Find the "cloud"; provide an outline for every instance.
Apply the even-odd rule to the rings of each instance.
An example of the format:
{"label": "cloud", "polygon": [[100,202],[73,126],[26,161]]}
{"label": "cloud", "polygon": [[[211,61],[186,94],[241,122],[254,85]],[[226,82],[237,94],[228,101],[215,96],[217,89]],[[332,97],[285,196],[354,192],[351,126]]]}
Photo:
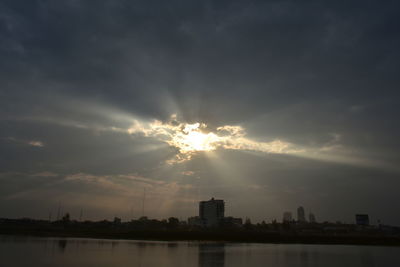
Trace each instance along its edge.
{"label": "cloud", "polygon": [[180,122],[177,118],[176,113],[166,122],[157,120],[147,123],[136,121],[127,131],[131,134],[142,134],[147,137],[155,138],[168,144],[173,147],[177,148],[179,152],[174,159],[167,161],[170,163],[180,163],[189,160],[197,153],[203,151],[212,151],[218,149],[241,150],[259,151],[259,152],[284,154],[289,153],[295,153],[300,150],[294,145],[285,141],[277,140],[269,142],[260,142],[252,140],[246,137],[246,133],[243,127],[235,125],[228,125],[220,126],[215,129],[211,129],[204,123],[197,122],[192,124]]}
{"label": "cloud", "polygon": [[26,143],[30,144],[29,145],[37,147],[42,147],[45,145],[40,141],[30,141]]}
{"label": "cloud", "polygon": [[346,147],[342,142],[342,135],[338,133],[329,133],[329,139],[318,144],[310,145],[300,145],[277,139],[267,142],[255,140],[247,137],[246,130],[242,126],[236,125],[226,125],[213,128],[208,127],[205,123],[197,122],[192,124],[180,122],[177,115],[173,114],[170,119],[165,122],[157,120],[147,122],[135,120],[133,125],[126,131],[130,134],[141,134],[149,138],[153,138],[166,143],[172,147],[176,148],[179,152],[172,158],[167,160],[166,163],[171,164],[183,163],[190,160],[200,152],[205,152],[219,149],[245,151],[250,151],[275,154],[284,154],[324,161],[384,169],[397,172],[400,170],[397,166],[378,159],[371,159],[359,153],[352,151],[351,147]]}
{"label": "cloud", "polygon": [[186,176],[192,176],[196,173],[193,171],[184,171],[180,173],[183,175]]}
{"label": "cloud", "polygon": [[55,177],[59,176],[59,174],[52,172],[48,171],[45,171],[41,172],[32,174],[32,176],[37,177]]}
{"label": "cloud", "polygon": [[[327,139],[306,144],[301,144],[301,140],[293,140],[300,143],[289,142],[285,140],[286,133],[278,133],[282,136],[272,138],[264,135],[251,138],[244,127],[240,125],[222,125],[210,126],[203,122],[194,122],[190,123],[182,121],[181,115],[174,114],[164,121],[156,119],[145,119],[133,114],[128,114],[117,109],[99,105],[95,103],[78,101],[82,106],[80,112],[82,119],[76,118],[66,120],[53,116],[48,117],[34,116],[23,118],[22,121],[41,122],[79,129],[85,131],[93,132],[97,135],[107,135],[111,133],[130,136],[137,142],[136,147],[142,142],[145,147],[140,149],[149,150],[156,150],[166,148],[159,144],[163,143],[174,149],[174,156],[163,161],[168,164],[176,164],[186,162],[190,160],[201,152],[208,152],[220,149],[291,155],[325,161],[330,161],[339,163],[385,169],[397,172],[399,170],[396,164],[368,156],[352,148],[352,144],[347,143],[343,133],[333,132],[327,134]],[[9,139],[10,140],[36,146],[44,146],[43,142],[31,142],[13,138]],[[259,124],[263,124],[265,119],[260,118]],[[67,98],[67,103],[76,101]],[[270,139],[267,143],[261,139]],[[63,110],[69,110],[67,105]],[[94,121],[88,120],[95,117]]]}
{"label": "cloud", "polygon": [[5,138],[8,140],[16,143],[23,144],[35,147],[44,147],[44,143],[40,141],[34,140],[23,140],[12,137],[8,137],[10,138]]}

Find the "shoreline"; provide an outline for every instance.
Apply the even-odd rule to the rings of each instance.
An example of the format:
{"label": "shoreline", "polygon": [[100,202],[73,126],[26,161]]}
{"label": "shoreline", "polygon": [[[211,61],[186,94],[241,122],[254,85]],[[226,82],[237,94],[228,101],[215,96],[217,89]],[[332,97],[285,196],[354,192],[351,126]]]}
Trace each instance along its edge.
{"label": "shoreline", "polygon": [[287,244],[322,245],[350,245],[377,246],[400,247],[400,237],[375,236],[351,235],[305,235],[273,233],[265,233],[242,231],[238,232],[220,231],[151,231],[134,231],[114,233],[110,232],[99,232],[95,233],[85,232],[55,231],[33,231],[29,230],[9,231],[3,231],[6,229],[0,229],[0,235],[5,236],[35,237],[50,238],[81,238],[136,241],[164,241],[169,242],[173,241],[212,242],[239,243]]}

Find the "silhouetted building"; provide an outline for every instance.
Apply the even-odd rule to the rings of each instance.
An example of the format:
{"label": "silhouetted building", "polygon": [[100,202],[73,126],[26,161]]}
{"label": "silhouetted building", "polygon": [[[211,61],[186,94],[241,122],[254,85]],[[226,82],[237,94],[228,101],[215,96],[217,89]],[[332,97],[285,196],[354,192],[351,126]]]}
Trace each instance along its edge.
{"label": "silhouetted building", "polygon": [[218,226],[222,221],[224,217],[224,211],[225,205],[223,200],[217,200],[213,198],[211,200],[207,201],[201,201],[199,204],[199,216],[202,221],[203,221],[204,225],[209,227],[212,226]]}
{"label": "silhouetted building", "polygon": [[316,219],[314,214],[313,213],[309,213],[309,222],[312,223],[316,223]]}
{"label": "silhouetted building", "polygon": [[369,224],[369,216],[366,214],[357,214],[355,215],[356,219],[356,223],[357,225],[361,225],[368,226]]}
{"label": "silhouetted building", "polygon": [[290,222],[293,220],[292,217],[292,213],[290,212],[284,212],[283,215],[282,223],[283,222],[285,223]]}
{"label": "silhouetted building", "polygon": [[228,216],[230,217],[225,217],[223,218],[223,222],[225,226],[241,226],[243,225],[243,221],[242,218],[236,218],[232,217]]}
{"label": "silhouetted building", "polygon": [[301,205],[297,210],[297,218],[298,222],[302,223],[306,222],[305,216],[305,212],[303,207]]}

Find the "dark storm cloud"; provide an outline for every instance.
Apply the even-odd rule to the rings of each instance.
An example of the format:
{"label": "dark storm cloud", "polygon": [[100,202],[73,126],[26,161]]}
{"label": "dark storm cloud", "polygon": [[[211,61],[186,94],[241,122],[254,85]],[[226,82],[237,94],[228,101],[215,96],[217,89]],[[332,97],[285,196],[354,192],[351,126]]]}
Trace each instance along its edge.
{"label": "dark storm cloud", "polygon": [[[41,95],[60,91],[75,96],[105,101],[138,113],[164,118],[171,112],[165,105],[165,96],[170,95],[188,120],[200,119],[219,122],[242,122],[263,113],[302,102],[306,104],[333,103],[334,107],[323,120],[336,119],[338,114],[354,106],[368,106],[372,103],[376,108],[384,110],[392,105],[398,79],[396,75],[399,39],[397,32],[396,3],[352,2],[345,5],[331,4],[322,5],[316,1],[297,2],[285,1],[204,1],[200,2],[164,1],[152,1],[146,4],[123,1],[104,1],[95,5],[85,1],[67,1],[62,4],[49,1],[9,2],[2,3],[2,38],[4,45],[2,50],[3,94],[14,99],[9,105],[23,105],[22,109],[32,109],[31,103],[26,103],[25,94],[41,102]],[[293,130],[300,126],[292,119]],[[313,121],[312,112],[306,118]]]}
{"label": "dark storm cloud", "polygon": [[[345,3],[334,1],[98,1],[6,1],[0,2],[0,167],[3,172],[29,173],[51,171],[65,175],[81,172],[99,175],[137,172],[161,179],[169,179],[181,170],[173,168],[160,175],[160,164],[177,152],[156,139],[109,130],[110,127],[127,128],[131,121],[120,117],[167,120],[173,112],[188,122],[202,121],[213,127],[230,124],[244,126],[250,137],[260,141],[279,139],[306,147],[336,146],[363,159],[397,165],[400,159],[398,155],[400,128],[398,117],[400,42],[398,13],[400,5],[395,1],[349,1]],[[369,170],[351,170],[335,165],[310,161],[322,170],[305,169],[301,176],[329,173],[359,181],[353,188],[362,185],[361,179]],[[271,168],[270,175],[297,186],[290,178],[296,174],[300,163],[277,169]],[[315,180],[300,180],[312,186],[310,193],[326,188]],[[393,174],[382,172],[378,176],[394,186]],[[265,172],[261,163],[245,176]],[[29,142],[41,142],[43,146],[31,146]],[[279,191],[281,184],[268,184]],[[227,158],[232,162],[242,161],[243,155],[238,159]],[[341,199],[336,192],[330,201]],[[262,184],[262,179],[255,179],[254,185]],[[219,175],[209,172],[210,179]],[[371,181],[367,191],[375,187]]]}

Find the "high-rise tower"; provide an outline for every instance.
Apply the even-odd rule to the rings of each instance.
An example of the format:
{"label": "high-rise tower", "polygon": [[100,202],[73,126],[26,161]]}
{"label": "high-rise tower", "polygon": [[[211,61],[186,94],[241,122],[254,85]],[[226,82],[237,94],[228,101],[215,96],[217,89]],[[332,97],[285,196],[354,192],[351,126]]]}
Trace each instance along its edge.
{"label": "high-rise tower", "polygon": [[305,216],[305,212],[303,207],[301,205],[299,208],[298,206],[297,213],[297,218],[298,222],[302,223],[306,222]]}
{"label": "high-rise tower", "polygon": [[220,224],[224,217],[224,211],[225,205],[223,200],[217,200],[213,198],[211,200],[207,201],[201,201],[199,204],[199,216],[201,220],[202,220],[205,226],[216,226]]}
{"label": "high-rise tower", "polygon": [[313,213],[309,213],[309,222],[312,223],[316,223],[316,219],[314,214]]}

